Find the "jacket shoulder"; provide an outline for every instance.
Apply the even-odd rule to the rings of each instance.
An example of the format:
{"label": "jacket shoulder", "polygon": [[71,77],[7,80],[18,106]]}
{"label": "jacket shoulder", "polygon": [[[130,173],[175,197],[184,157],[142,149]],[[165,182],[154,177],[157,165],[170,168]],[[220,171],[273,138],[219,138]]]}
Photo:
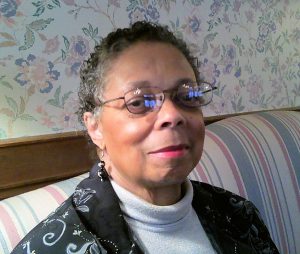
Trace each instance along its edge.
{"label": "jacket shoulder", "polygon": [[12,254],[31,253],[41,253],[45,254],[62,253],[61,250],[65,250],[65,252],[71,251],[98,247],[93,236],[85,227],[78,216],[74,207],[72,204],[72,195],[44,220],[32,229],[17,245],[12,252]]}
{"label": "jacket shoulder", "polygon": [[228,239],[233,240],[239,248],[246,250],[241,253],[247,253],[246,248],[254,253],[279,253],[271,238],[268,230],[260,215],[259,211],[253,203],[245,198],[219,187],[214,186],[206,183],[192,181],[194,192],[193,207],[199,214],[199,218],[204,226],[215,232],[218,234],[221,245],[226,246],[228,243]]}

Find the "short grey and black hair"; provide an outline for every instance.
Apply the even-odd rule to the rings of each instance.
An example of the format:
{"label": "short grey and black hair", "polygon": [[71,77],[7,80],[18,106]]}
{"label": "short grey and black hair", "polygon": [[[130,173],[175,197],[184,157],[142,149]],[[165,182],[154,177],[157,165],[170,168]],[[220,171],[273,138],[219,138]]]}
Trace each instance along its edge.
{"label": "short grey and black hair", "polygon": [[196,79],[198,79],[198,70],[197,61],[195,61],[195,57],[192,57],[191,53],[186,44],[182,39],[178,38],[165,26],[164,26],[143,21],[140,21],[135,23],[128,28],[118,29],[115,31],[110,33],[103,39],[99,45],[95,46],[94,52],[90,54],[90,57],[83,64],[80,71],[80,77],[81,79],[78,93],[79,99],[79,108],[77,112],[79,121],[82,123],[83,114],[86,112],[94,112],[99,105],[106,83],[105,81],[106,75],[113,61],[125,50],[131,46],[139,42],[160,42],[172,45],[182,53],[190,64],[195,74]]}

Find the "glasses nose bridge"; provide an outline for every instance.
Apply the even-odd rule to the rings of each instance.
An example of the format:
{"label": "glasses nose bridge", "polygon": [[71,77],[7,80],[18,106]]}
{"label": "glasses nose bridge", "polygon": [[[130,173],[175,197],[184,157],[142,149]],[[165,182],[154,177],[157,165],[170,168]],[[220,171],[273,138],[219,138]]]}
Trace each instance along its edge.
{"label": "glasses nose bridge", "polygon": [[173,89],[161,90],[161,94],[163,95],[163,98],[160,105],[159,106],[160,109],[163,105],[167,97],[169,97],[170,101],[174,104],[176,104],[174,99],[175,99],[178,89],[179,88],[171,88]]}
{"label": "glasses nose bridge", "polygon": [[163,101],[164,102],[167,96],[165,95],[169,94],[170,99],[173,103],[174,101],[174,97],[175,99],[178,89],[178,87],[174,88],[165,90],[162,90],[163,96],[164,96]]}

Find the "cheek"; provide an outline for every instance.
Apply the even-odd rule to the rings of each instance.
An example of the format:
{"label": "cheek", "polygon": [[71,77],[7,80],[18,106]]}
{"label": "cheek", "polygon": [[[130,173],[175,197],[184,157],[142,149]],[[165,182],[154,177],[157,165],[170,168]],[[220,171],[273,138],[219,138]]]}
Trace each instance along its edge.
{"label": "cheek", "polygon": [[149,131],[146,125],[139,121],[135,121],[135,119],[123,119],[116,117],[113,122],[112,118],[108,124],[103,124],[104,141],[106,145],[108,152],[112,152],[112,153],[116,152],[120,153],[124,152],[128,153],[131,148],[135,149],[141,145],[143,141],[148,135]]}
{"label": "cheek", "polygon": [[205,133],[205,128],[204,123],[202,115],[201,117],[190,118],[190,127],[192,131],[190,133],[190,138],[192,139],[195,146],[195,153],[200,154],[197,156],[201,156],[203,148]]}
{"label": "cheek", "polygon": [[202,145],[203,145],[205,136],[205,127],[203,119],[202,122],[201,120],[199,127],[200,125],[199,130],[199,134]]}
{"label": "cheek", "polygon": [[[104,133],[104,141],[106,146],[107,158],[107,169],[111,175],[122,173],[120,174],[131,175],[138,174],[140,168],[145,164],[144,147],[145,140],[149,133],[148,128],[145,124],[143,124],[138,121],[134,121],[131,119],[127,119],[126,121],[122,121],[119,119],[115,122],[109,125],[105,126]],[[116,169],[115,173],[112,172]]]}
{"label": "cheek", "polygon": [[193,115],[188,118],[189,123],[191,127],[196,133],[193,134],[196,134],[197,132],[198,138],[200,135],[202,140],[204,137],[205,128],[204,121],[202,113],[198,113],[200,114]]}

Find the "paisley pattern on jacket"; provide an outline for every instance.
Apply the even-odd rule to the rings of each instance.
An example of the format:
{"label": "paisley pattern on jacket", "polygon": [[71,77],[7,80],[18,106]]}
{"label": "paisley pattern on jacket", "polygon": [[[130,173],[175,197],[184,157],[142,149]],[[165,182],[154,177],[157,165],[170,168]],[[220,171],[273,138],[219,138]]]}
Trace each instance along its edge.
{"label": "paisley pattern on jacket", "polygon": [[[73,195],[69,198],[54,212],[38,225],[17,245],[11,254],[51,254],[56,253],[79,254],[136,254],[143,253],[137,240],[127,224],[120,209],[118,197],[114,191],[109,180],[102,181],[97,175],[98,168],[96,164],[90,172],[90,177],[83,180],[77,187]],[[260,216],[258,211],[252,203],[239,196],[220,188],[214,187],[208,184],[191,181],[194,189],[193,207],[214,248],[217,253],[264,254],[274,254],[279,253],[270,237],[269,233]]]}

